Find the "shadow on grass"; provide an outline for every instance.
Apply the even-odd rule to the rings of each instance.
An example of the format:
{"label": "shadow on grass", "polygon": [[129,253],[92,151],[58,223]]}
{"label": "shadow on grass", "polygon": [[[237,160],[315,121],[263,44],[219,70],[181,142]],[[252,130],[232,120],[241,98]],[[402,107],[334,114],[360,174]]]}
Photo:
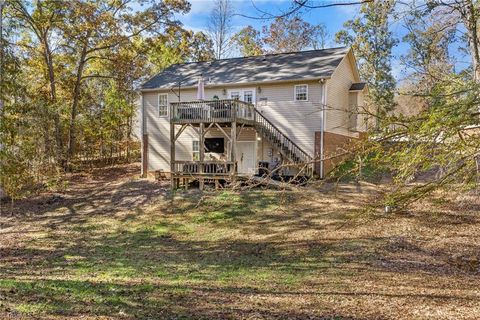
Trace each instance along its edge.
{"label": "shadow on grass", "polygon": [[[358,273],[383,272],[385,284],[390,281],[388,271],[399,273],[427,272],[432,275],[457,274],[458,270],[446,265],[439,269],[432,261],[437,253],[405,240],[384,236],[336,238],[321,237],[304,240],[289,235],[307,230],[320,231],[343,224],[350,211],[329,208],[327,203],[318,198],[315,205],[306,203],[296,194],[256,190],[243,193],[226,192],[209,194],[194,192],[178,192],[168,201],[164,201],[157,206],[160,213],[145,213],[141,206],[159,196],[155,191],[145,195],[143,189],[151,187],[145,182],[127,182],[114,191],[108,188],[94,192],[88,200],[78,196],[66,214],[48,218],[48,226],[57,232],[49,232],[48,237],[50,247],[43,249],[15,248],[2,248],[0,292],[9,307],[23,314],[101,316],[154,319],[173,318],[207,319],[212,318],[365,319],[333,312],[324,313],[278,310],[274,304],[265,309],[251,304],[252,297],[267,296],[277,299],[286,298],[331,296],[341,298],[365,297],[426,299],[446,301],[461,299],[454,295],[384,293],[374,289],[353,291],[343,283],[355,283]],[[254,236],[263,235],[262,240],[229,239],[211,240],[200,234],[216,228],[229,228]],[[115,218],[115,214],[126,209],[130,212],[117,219],[124,227],[142,221],[138,228],[119,228],[106,231],[95,224],[87,223],[87,218],[109,216]],[[408,263],[391,259],[390,254],[398,252],[403,256],[415,254],[419,263]],[[41,222],[42,217],[34,216],[27,219]],[[327,278],[321,282],[315,282],[319,274]],[[192,238],[189,223],[196,226]],[[335,305],[328,305],[326,310],[335,310]],[[322,212],[318,213],[318,206],[324,206]],[[476,297],[461,297],[469,301]],[[281,211],[286,204],[290,210]],[[281,233],[283,238],[272,237]]]}
{"label": "shadow on grass", "polygon": [[[252,317],[294,318],[312,317],[321,319],[323,315],[258,309],[245,304],[238,310],[223,311],[226,303],[232,305],[232,299],[247,300],[252,296],[272,296],[277,297],[316,296],[404,298],[423,298],[446,301],[461,299],[452,295],[382,293],[368,290],[354,292],[335,283],[340,277],[354,280],[358,272],[369,272],[374,270],[373,260],[378,259],[377,247],[389,240],[384,238],[323,239],[319,241],[228,241],[224,242],[187,240],[176,238],[185,232],[181,224],[162,222],[134,232],[123,231],[99,237],[86,235],[73,245],[51,251],[46,250],[30,251],[24,253],[3,251],[3,257],[8,265],[2,267],[3,278],[0,282],[0,290],[6,301],[15,305],[15,310],[28,314],[37,314],[106,316],[117,315],[136,318],[163,318],[167,317],[204,318],[223,318],[233,312],[237,318]],[[322,289],[313,287],[301,290],[303,278],[311,278],[319,274],[328,275],[333,283],[322,283]],[[333,314],[324,319],[356,319]],[[403,245],[401,250],[418,251],[414,246]],[[465,300],[475,301],[476,297],[461,297]],[[18,258],[26,263],[15,263],[13,258]],[[65,280],[65,275],[71,278],[85,280]]]}
{"label": "shadow on grass", "polygon": [[[274,292],[267,290],[253,290],[239,289],[234,287],[214,288],[186,285],[179,285],[175,286],[143,284],[129,285],[122,285],[114,283],[102,283],[87,281],[55,280],[39,280],[35,281],[25,280],[2,279],[0,283],[0,292],[8,292],[9,298],[23,301],[13,310],[6,309],[7,313],[17,313],[41,315],[46,314],[54,314],[58,316],[79,316],[84,315],[142,319],[208,319],[215,318],[222,319],[235,317],[244,318],[258,317],[272,319],[308,319],[365,320],[370,318],[345,316],[340,313],[324,314],[313,314],[305,312],[292,310],[285,312],[255,308],[222,308],[222,299],[212,299],[208,305],[197,303],[204,297],[221,297],[227,295],[275,294],[281,296],[297,295],[297,292]],[[325,292],[324,294],[349,297],[352,294],[339,292]],[[378,315],[371,319],[384,319]],[[316,292],[312,292],[311,295],[322,295]],[[215,305],[217,309],[210,309]],[[388,294],[384,297],[394,296]]]}
{"label": "shadow on grass", "polygon": [[179,214],[188,213],[194,211],[201,213],[206,213],[214,211],[225,213],[224,219],[230,219],[239,216],[252,214],[256,212],[260,212],[280,205],[282,201],[279,197],[279,193],[270,192],[257,189],[250,192],[244,192],[240,193],[228,191],[220,192],[209,192],[201,193],[195,190],[183,191],[176,191],[173,196],[170,194],[170,201],[162,208],[165,212]]}

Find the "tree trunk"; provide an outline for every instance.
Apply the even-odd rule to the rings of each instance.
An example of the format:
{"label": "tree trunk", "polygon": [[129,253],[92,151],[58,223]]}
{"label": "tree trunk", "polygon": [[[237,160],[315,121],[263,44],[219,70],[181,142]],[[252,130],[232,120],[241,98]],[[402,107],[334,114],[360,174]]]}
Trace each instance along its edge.
{"label": "tree trunk", "polygon": [[78,106],[80,97],[80,93],[82,78],[87,52],[87,43],[85,43],[81,53],[77,70],[76,79],[74,87],[73,101],[71,110],[69,128],[68,143],[67,164],[67,168],[75,152],[76,126],[76,119]]}
{"label": "tree trunk", "polygon": [[479,45],[480,37],[478,28],[480,17],[480,5],[478,1],[472,0],[465,0],[452,7],[459,13],[459,14],[466,30],[466,32],[469,44],[470,53],[472,60],[473,74],[473,78],[475,82],[480,83],[480,50]]}
{"label": "tree trunk", "polygon": [[53,117],[55,129],[56,154],[56,158],[57,162],[62,166],[64,165],[63,152],[63,142],[61,129],[60,118],[57,108],[56,82],[55,78],[55,74],[53,64],[53,59],[49,45],[47,36],[45,31],[42,35],[43,51],[44,59],[47,67],[50,87],[51,95],[51,101],[54,105],[54,109],[55,108]]}
{"label": "tree trunk", "polygon": [[[3,34],[3,13],[4,3],[2,0],[0,3],[0,121],[3,120],[4,110],[3,89],[3,73],[4,55]],[[0,199],[2,196],[2,191],[0,187]]]}

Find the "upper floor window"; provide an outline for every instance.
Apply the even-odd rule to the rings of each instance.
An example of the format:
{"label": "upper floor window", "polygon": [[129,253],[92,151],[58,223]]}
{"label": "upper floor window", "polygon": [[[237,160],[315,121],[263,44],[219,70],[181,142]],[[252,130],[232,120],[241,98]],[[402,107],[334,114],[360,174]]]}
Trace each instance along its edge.
{"label": "upper floor window", "polygon": [[229,99],[237,99],[248,103],[255,104],[256,99],[255,98],[255,89],[253,88],[244,88],[240,89],[234,89],[228,90],[228,95]]}
{"label": "upper floor window", "polygon": [[295,101],[308,101],[308,85],[295,85],[294,95],[295,97]]}
{"label": "upper floor window", "polygon": [[164,117],[168,115],[168,94],[159,94],[158,97],[158,116],[160,117]]}
{"label": "upper floor window", "polygon": [[248,103],[253,103],[253,91],[244,91],[244,97],[243,101],[247,102]]}
{"label": "upper floor window", "polygon": [[230,94],[231,99],[240,99],[240,93],[237,91],[232,91]]}

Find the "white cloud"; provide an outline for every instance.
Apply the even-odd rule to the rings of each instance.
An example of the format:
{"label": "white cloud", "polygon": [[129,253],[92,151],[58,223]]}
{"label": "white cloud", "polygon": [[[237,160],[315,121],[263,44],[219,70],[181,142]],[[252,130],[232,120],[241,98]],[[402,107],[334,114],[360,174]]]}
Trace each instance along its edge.
{"label": "white cloud", "polygon": [[207,13],[211,11],[215,4],[215,0],[188,0],[191,4],[191,9],[188,15],[198,14]]}

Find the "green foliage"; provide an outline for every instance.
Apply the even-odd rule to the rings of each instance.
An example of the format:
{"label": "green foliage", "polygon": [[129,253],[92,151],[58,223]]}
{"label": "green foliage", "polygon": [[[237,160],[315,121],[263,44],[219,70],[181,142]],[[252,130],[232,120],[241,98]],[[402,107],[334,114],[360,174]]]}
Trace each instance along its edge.
{"label": "green foliage", "polygon": [[371,147],[370,152],[358,153],[347,160],[343,161],[332,170],[329,174],[330,178],[337,181],[349,182],[354,181],[366,181],[374,183],[378,183],[384,175],[391,174],[389,165],[384,160],[384,153]]}
{"label": "green foliage", "polygon": [[[429,107],[412,116],[392,115],[383,120],[389,127],[381,128],[380,133],[366,141],[354,150],[354,156],[360,159],[368,159],[367,165],[377,169],[388,168],[392,179],[392,188],[384,199],[384,204],[400,208],[405,207],[417,200],[423,198],[440,189],[463,192],[477,188],[480,181],[480,137],[478,111],[480,104],[480,86],[474,82],[456,75],[450,75],[448,80],[437,83],[432,87],[430,95],[423,97]],[[365,167],[365,161],[348,160],[337,168],[337,176],[354,176]]]}
{"label": "green foliage", "polygon": [[204,32],[194,32],[184,29],[179,26],[169,26],[164,33],[152,38],[146,40],[144,45],[147,51],[147,56],[151,65],[157,72],[167,67],[172,64],[193,61],[206,61],[213,60],[214,56],[213,51],[213,43]]}
{"label": "green foliage", "polygon": [[175,14],[187,13],[191,5],[186,1],[162,1],[142,0],[140,6],[120,1],[59,1],[47,0],[34,2],[26,1],[7,1],[4,13],[2,47],[4,55],[0,95],[4,102],[0,132],[1,154],[0,165],[2,184],[9,195],[15,198],[20,196],[33,185],[46,182],[49,186],[56,180],[59,170],[71,170],[83,165],[119,161],[131,161],[138,153],[138,144],[133,141],[134,120],[138,97],[136,90],[149,76],[173,63],[189,61],[204,61],[212,58],[212,43],[204,33],[185,30],[175,18]]}
{"label": "green foliage", "polygon": [[313,25],[303,19],[298,15],[290,17],[288,16],[276,18],[269,26],[264,26],[260,32],[251,26],[247,26],[234,35],[232,38],[233,43],[238,47],[242,56],[249,56],[260,55],[266,53],[272,53],[293,52],[308,49],[317,49],[324,48],[328,37],[328,33],[325,25],[321,24]]}
{"label": "green foliage", "polygon": [[246,26],[232,37],[232,40],[236,45],[239,49],[242,56],[251,56],[260,55],[264,53],[262,41],[260,37],[260,32],[255,29],[251,26]]}

